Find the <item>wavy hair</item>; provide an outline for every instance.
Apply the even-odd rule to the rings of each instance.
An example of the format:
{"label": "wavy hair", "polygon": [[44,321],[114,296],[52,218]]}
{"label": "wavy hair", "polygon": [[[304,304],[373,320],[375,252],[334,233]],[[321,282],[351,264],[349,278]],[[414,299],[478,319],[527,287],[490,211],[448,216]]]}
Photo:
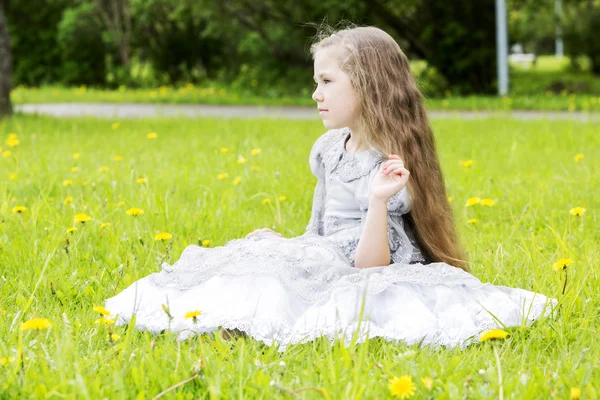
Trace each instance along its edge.
{"label": "wavy hair", "polygon": [[339,68],[347,74],[360,99],[358,125],[365,134],[364,140],[367,145],[380,151],[385,155],[397,154],[401,157],[410,173],[408,188],[412,198],[412,209],[405,219],[413,231],[426,260],[430,262],[444,262],[464,270],[468,269],[464,254],[458,240],[451,207],[448,200],[433,133],[425,109],[422,95],[410,70],[408,59],[396,41],[387,33],[376,27],[358,27],[354,25],[338,30],[326,25],[320,25],[310,47],[310,53],[314,60],[316,52],[325,49],[335,49],[338,56]]}

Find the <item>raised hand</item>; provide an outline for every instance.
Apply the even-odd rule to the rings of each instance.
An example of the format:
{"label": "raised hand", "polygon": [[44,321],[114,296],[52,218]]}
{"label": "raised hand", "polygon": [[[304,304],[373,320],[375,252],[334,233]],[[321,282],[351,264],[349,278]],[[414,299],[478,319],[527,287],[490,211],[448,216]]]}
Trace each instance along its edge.
{"label": "raised hand", "polygon": [[394,195],[405,187],[408,181],[410,173],[404,166],[404,163],[398,155],[390,154],[389,160],[381,164],[380,168],[372,180],[370,187],[370,197],[374,199],[386,202]]}

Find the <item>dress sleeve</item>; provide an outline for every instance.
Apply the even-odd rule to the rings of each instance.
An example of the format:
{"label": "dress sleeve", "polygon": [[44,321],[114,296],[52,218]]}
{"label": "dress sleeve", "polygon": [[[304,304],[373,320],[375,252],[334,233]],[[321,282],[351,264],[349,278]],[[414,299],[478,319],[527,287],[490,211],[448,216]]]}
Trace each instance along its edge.
{"label": "dress sleeve", "polygon": [[327,132],[316,140],[312,147],[309,158],[309,163],[311,171],[317,179],[317,182],[314,191],[312,209],[310,220],[305,233],[312,233],[324,236],[324,219],[323,221],[326,194],[325,175],[325,168],[323,160],[324,146],[326,142]]}
{"label": "dress sleeve", "polygon": [[[414,236],[408,225],[406,225],[403,216],[410,212],[412,205],[412,199],[408,187],[405,187],[390,198],[387,203],[388,214],[387,219],[388,243],[389,245],[391,258],[390,263],[397,263],[406,264],[424,261]],[[368,176],[366,183],[362,185],[362,194],[358,200],[362,210],[361,221],[361,233],[365,222],[368,209],[368,199],[369,187],[371,180],[377,172],[380,167],[375,167]]]}

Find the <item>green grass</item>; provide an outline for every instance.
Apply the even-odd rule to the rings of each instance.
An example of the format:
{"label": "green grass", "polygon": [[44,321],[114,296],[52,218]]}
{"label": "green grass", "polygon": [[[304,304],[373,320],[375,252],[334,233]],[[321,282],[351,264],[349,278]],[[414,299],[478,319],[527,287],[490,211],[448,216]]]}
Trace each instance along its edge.
{"label": "green grass", "polygon": [[[597,342],[600,299],[598,230],[600,137],[597,125],[565,121],[466,120],[435,120],[433,125],[459,232],[472,262],[472,272],[484,282],[534,290],[559,299],[561,308],[554,319],[542,319],[531,327],[513,328],[507,341],[471,345],[465,351],[411,347],[375,340],[348,348],[322,340],[291,347],[283,354],[249,338],[227,342],[204,335],[178,344],[173,333],[157,336],[120,326],[114,329],[122,337],[114,344],[107,340],[106,328],[93,324],[98,315],[91,309],[136,280],[158,270],[161,260],[175,262],[186,245],[209,239],[213,248],[265,225],[290,237],[303,233],[309,217],[315,178],[309,173],[308,154],[313,141],[325,130],[319,122],[292,122],[284,120],[162,119],[121,122],[115,130],[104,120],[18,116],[0,122],[0,144],[5,152],[7,135],[15,132],[20,142],[7,158],[0,155],[0,358],[23,354],[23,359],[0,365],[0,398],[150,398],[193,375],[200,358],[204,361],[203,375],[170,392],[169,398],[292,398],[295,390],[303,398],[389,398],[387,382],[390,377],[411,374],[417,386],[416,398],[457,399],[499,398],[499,384],[494,345],[499,353],[505,399],[568,398],[572,387],[582,388],[583,398],[598,398],[600,347]],[[49,318],[53,328],[39,332],[19,331],[19,323],[34,317]],[[561,294],[565,273],[552,271],[553,263],[564,257],[572,258],[565,295]],[[466,199],[474,196],[496,199],[495,207],[464,207]],[[84,212],[94,218],[69,235],[75,214]],[[172,233],[172,247],[153,240],[157,230]],[[128,207],[141,207],[146,213],[136,218],[125,214]],[[419,380],[427,375],[433,379],[433,392],[427,392]],[[581,217],[571,216],[568,210],[579,205],[588,211]],[[20,205],[28,208],[21,215],[10,210]],[[471,167],[460,166],[460,160],[474,160]],[[579,163],[572,159],[578,152],[585,155]],[[221,171],[229,173],[228,179],[216,179]],[[148,132],[157,132],[157,139],[146,139]],[[241,164],[235,162],[241,154],[249,161]],[[262,148],[262,153],[252,156],[252,148]],[[231,183],[236,176],[242,177],[239,186]],[[69,195],[74,199],[70,205],[62,203]],[[103,222],[111,222],[110,228],[99,229]],[[473,217],[479,220],[474,225],[465,222]],[[144,176],[148,183],[135,183]]]}

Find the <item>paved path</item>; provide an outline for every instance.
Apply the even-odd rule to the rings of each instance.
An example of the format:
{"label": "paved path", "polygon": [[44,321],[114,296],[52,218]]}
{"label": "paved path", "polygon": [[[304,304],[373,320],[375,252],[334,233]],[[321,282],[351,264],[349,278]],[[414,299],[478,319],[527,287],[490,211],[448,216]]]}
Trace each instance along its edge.
{"label": "paved path", "polygon": [[[24,104],[15,106],[15,111],[31,114],[37,113],[61,117],[84,116],[92,116],[115,119],[162,117],[174,117],[178,116],[189,117],[251,118],[279,118],[301,120],[319,119],[316,107],[256,106],[202,105],[179,104],[175,105],[159,104],[95,103],[58,103],[56,104]],[[434,119],[447,118],[478,119],[492,117],[510,117],[522,120],[537,120],[541,119],[560,120],[574,120],[583,122],[600,121],[600,113],[541,111],[514,111],[510,112],[468,111],[430,111],[429,116]]]}

